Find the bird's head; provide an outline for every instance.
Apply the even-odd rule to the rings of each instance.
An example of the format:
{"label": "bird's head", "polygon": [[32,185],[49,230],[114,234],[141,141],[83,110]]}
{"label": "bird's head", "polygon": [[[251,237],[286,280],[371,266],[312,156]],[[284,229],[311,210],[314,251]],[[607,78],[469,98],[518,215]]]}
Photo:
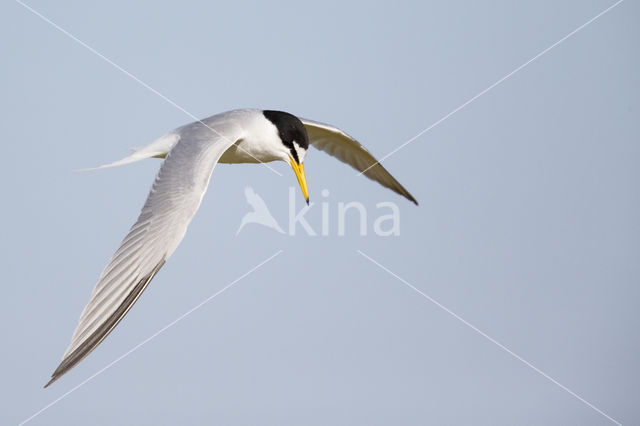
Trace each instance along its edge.
{"label": "bird's head", "polygon": [[295,173],[305,199],[308,205],[309,198],[303,162],[308,149],[309,143],[307,132],[302,122],[298,118],[291,114],[285,112],[268,110],[262,111],[266,118],[276,127],[280,141],[278,148],[280,159],[290,164]]}

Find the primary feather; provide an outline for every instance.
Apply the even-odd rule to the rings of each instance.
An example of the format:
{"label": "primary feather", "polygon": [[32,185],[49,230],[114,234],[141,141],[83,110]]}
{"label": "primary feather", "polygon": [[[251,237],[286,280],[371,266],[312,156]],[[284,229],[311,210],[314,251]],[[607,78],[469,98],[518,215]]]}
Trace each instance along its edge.
{"label": "primary feather", "polygon": [[210,119],[208,124],[215,125],[224,136],[212,135],[210,130],[199,122],[180,128],[177,134],[178,139],[167,155],[156,177],[147,199],[137,220],[101,274],[91,294],[89,302],[83,311],[61,363],[46,386],[52,383],[86,357],[113,329],[129,310],[154,276],[178,246],[200,204],[209,182],[213,170],[222,153],[237,139],[237,134],[231,126]]}
{"label": "primary feather", "polygon": [[417,205],[417,200],[383,167],[369,151],[354,138],[350,136],[341,130],[330,125],[306,119],[301,119],[307,131],[310,145],[350,165],[355,169],[363,173],[367,177],[403,196]]}

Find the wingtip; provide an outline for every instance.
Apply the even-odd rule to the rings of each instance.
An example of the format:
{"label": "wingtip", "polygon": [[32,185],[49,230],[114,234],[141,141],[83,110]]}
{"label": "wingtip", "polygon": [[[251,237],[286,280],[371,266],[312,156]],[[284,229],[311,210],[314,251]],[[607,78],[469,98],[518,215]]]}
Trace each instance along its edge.
{"label": "wingtip", "polygon": [[53,383],[58,380],[61,376],[65,374],[67,370],[63,370],[62,367],[64,363],[64,360],[56,369],[52,374],[50,379],[43,387],[43,388],[47,388],[48,387]]}
{"label": "wingtip", "polygon": [[[129,296],[131,299],[126,299],[122,303],[118,309],[96,330],[78,347],[64,357],[60,364],[52,374],[51,379],[43,386],[46,388],[70,371],[72,369],[95,349],[113,329],[126,314],[158,271],[165,263],[165,259],[162,259],[150,273],[140,280]],[[130,304],[126,301],[130,300]]]}
{"label": "wingtip", "polygon": [[42,387],[45,389],[48,387],[58,379],[58,377],[54,376],[50,377],[52,378]]}
{"label": "wingtip", "polygon": [[403,196],[408,200],[413,203],[417,206],[419,206],[419,204],[418,202],[406,189],[402,188],[403,191],[399,193]]}

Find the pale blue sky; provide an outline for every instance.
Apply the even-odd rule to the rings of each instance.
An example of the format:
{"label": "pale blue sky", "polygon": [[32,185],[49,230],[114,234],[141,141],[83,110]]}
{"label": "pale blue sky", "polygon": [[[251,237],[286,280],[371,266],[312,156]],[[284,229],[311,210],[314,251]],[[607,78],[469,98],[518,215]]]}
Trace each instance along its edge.
{"label": "pale blue sky", "polygon": [[[63,352],[98,275],[139,212],[160,160],[90,173],[72,171],[114,160],[192,119],[13,1],[0,4],[0,43],[3,53],[1,111],[4,134],[1,175],[3,197],[0,255],[4,296],[0,302],[0,329],[3,337],[0,424],[21,422],[274,253],[283,253],[206,305],[32,420],[29,424],[259,425],[541,425],[600,425],[613,423],[357,253],[362,251],[621,423],[640,424],[639,260],[640,66],[638,2],[626,1],[389,158],[384,164],[421,202],[418,208],[316,150],[305,161],[312,202],[327,188],[332,216],[339,201],[361,201],[374,215],[376,202],[393,201],[401,208],[400,237],[359,236],[354,214],[343,238],[334,226],[328,237],[288,236],[253,225],[234,235],[248,207],[243,194],[248,185],[261,195],[281,225],[288,220],[288,187],[298,185],[287,164],[274,164],[282,177],[256,165],[220,166],[185,240],[129,314],[96,351],[49,389],[42,389]],[[339,126],[359,139],[377,156],[385,155],[611,5],[613,1],[469,2],[223,2],[36,2],[27,3],[198,117],[240,107],[279,109]],[[319,205],[307,217],[320,230]]]}

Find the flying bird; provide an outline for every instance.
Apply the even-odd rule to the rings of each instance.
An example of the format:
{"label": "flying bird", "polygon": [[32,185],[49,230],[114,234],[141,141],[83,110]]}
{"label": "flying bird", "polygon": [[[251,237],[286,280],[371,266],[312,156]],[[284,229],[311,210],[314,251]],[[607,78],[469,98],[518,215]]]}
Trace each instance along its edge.
{"label": "flying bird", "polygon": [[212,172],[217,163],[254,163],[284,161],[291,165],[308,204],[309,198],[303,162],[310,146],[323,151],[358,170],[371,179],[403,196],[417,205],[415,198],[356,140],[337,128],[326,124],[299,118],[286,112],[254,109],[241,109],[222,113],[179,127],[121,160],[97,168],[118,166],[150,158],[165,158],[162,164],[139,216],[101,274],[82,313],[69,345],[46,387],[64,375],[97,347],[124,317],[159,270],[177,248],[200,204],[209,183]]}

